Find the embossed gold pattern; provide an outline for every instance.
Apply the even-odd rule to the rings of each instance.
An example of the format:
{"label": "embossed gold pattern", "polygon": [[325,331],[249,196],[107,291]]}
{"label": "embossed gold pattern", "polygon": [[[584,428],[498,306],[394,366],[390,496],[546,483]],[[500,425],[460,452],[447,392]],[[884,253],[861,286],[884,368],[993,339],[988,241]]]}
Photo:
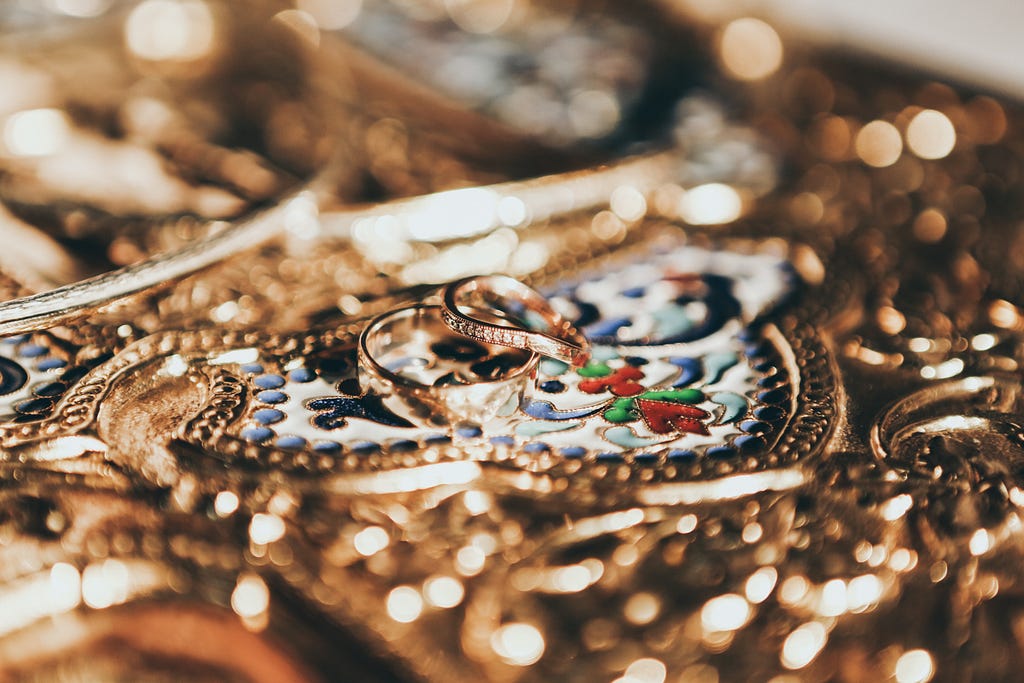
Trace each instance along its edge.
{"label": "embossed gold pattern", "polygon": [[[0,71],[12,86],[0,94],[0,228],[10,236],[0,266],[0,339],[0,680],[509,681],[1017,681],[1024,661],[1024,614],[1019,605],[1024,549],[1024,401],[1022,397],[1024,257],[1024,117],[1017,103],[849,56],[812,50],[753,17],[706,25],[673,2],[581,3],[572,9],[527,2],[264,2],[66,0],[1,8]],[[417,413],[359,372],[358,337],[371,319],[434,296],[439,284],[495,272],[529,284],[588,339],[594,353],[580,368],[532,355],[514,392],[477,412],[455,413],[434,401]],[[395,362],[414,365],[440,357],[490,378],[508,372],[479,344],[398,327]]]}

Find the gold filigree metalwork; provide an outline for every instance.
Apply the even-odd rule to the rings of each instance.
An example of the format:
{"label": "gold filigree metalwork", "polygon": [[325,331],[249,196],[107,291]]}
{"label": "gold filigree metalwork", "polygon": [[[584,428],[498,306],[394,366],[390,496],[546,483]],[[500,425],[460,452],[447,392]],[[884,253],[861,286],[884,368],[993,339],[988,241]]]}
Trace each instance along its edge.
{"label": "gold filigree metalwork", "polygon": [[[672,2],[644,2],[636,11],[583,2],[576,14],[538,2],[408,3],[364,0],[360,15],[333,3],[67,2],[1,9],[7,26],[68,32],[31,43],[5,29],[1,69],[16,86],[0,98],[0,227],[21,242],[0,260],[0,330],[23,333],[0,342],[0,679],[509,681],[845,681],[1016,680],[1024,644],[1018,597],[1024,553],[1021,414],[1024,117],[1016,103],[786,41],[759,18],[705,25]],[[482,419],[410,420],[357,377],[356,342],[368,319],[431,296],[442,283],[489,272],[510,275],[543,293],[594,344],[594,359],[579,369],[541,359],[526,399]],[[392,29],[405,33],[412,59],[381,50]],[[713,95],[674,86],[685,64]],[[478,362],[470,346],[429,351]],[[448,74],[475,76],[453,89]]]}

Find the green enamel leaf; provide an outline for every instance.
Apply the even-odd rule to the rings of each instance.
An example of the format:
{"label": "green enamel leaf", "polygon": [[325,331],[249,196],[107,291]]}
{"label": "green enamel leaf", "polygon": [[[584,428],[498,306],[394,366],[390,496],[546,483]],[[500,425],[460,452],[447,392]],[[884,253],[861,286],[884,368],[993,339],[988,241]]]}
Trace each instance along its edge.
{"label": "green enamel leaf", "polygon": [[671,389],[667,390],[660,390],[648,391],[641,394],[636,398],[648,400],[678,403],[694,404],[702,402],[705,398],[703,392],[695,389]]}
{"label": "green enamel leaf", "polygon": [[586,378],[595,378],[608,376],[613,372],[610,366],[605,363],[599,362],[589,362],[587,365],[577,370],[579,375]]}
{"label": "green enamel leaf", "polygon": [[612,404],[602,415],[610,422],[619,423],[634,421],[639,417],[635,410],[635,402],[633,398],[620,398],[615,400]]}

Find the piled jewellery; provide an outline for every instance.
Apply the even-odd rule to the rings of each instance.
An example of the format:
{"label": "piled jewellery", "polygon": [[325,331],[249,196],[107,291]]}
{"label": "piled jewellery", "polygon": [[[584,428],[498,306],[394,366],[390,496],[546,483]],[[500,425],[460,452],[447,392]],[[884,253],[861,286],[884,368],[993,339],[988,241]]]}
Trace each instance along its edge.
{"label": "piled jewellery", "polygon": [[630,16],[587,2],[575,14],[547,6],[364,2],[360,13],[322,4],[147,2],[11,5],[0,68],[16,87],[3,103],[2,226],[11,236],[0,261],[7,301],[0,310],[0,679],[246,680],[731,681],[1015,680],[1022,658],[1021,568],[1021,291],[1024,140],[1019,109],[1006,101],[783,44],[770,25],[746,17],[716,28],[684,23],[675,4],[644,4]]}

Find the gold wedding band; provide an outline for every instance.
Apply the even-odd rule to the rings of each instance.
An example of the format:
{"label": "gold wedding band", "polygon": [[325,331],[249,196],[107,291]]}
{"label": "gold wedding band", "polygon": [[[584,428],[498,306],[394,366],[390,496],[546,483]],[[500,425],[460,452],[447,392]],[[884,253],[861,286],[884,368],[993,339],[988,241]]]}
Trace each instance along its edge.
{"label": "gold wedding band", "polygon": [[[435,427],[462,422],[482,424],[506,412],[514,412],[532,387],[539,356],[531,351],[520,349],[510,351],[497,345],[481,343],[453,333],[442,321],[441,306],[417,304],[390,311],[371,320],[360,334],[358,350],[360,383],[362,391],[379,395],[390,410],[420,426]],[[488,312],[474,311],[475,316],[488,317]],[[491,320],[500,320],[500,316],[491,316]]]}
{"label": "gold wedding band", "polygon": [[[485,343],[528,350],[581,367],[590,357],[589,341],[572,324],[553,309],[548,301],[535,290],[513,278],[501,275],[465,277],[445,286],[441,292],[443,321],[450,329],[462,335]],[[487,311],[499,315],[502,321],[497,323],[481,319],[477,311]],[[514,327],[507,326],[510,321],[518,324]]]}

